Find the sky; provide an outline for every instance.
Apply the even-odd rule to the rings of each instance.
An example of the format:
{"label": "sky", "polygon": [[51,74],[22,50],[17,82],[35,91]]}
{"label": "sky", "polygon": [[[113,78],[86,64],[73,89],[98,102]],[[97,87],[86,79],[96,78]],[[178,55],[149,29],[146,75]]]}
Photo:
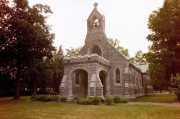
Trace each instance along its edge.
{"label": "sky", "polygon": [[54,46],[58,48],[61,44],[64,50],[71,47],[75,48],[84,46],[87,29],[87,22],[86,24],[87,19],[94,7],[93,5],[96,1],[98,4],[97,8],[100,13],[105,15],[106,34],[108,38],[112,38],[117,39],[120,41],[121,46],[128,49],[130,56],[134,56],[138,50],[142,50],[143,52],[147,52],[150,44],[146,38],[150,31],[147,26],[148,22],[148,18],[152,11],[157,10],[163,5],[163,0],[29,0],[30,6],[39,3],[50,6],[53,13],[47,20],[48,24],[53,26],[51,28],[53,33],[55,33]]}

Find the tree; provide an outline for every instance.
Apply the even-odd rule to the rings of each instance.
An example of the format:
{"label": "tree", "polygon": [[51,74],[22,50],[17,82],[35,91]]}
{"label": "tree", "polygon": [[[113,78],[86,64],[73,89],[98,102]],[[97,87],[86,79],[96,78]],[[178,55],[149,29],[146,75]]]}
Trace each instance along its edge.
{"label": "tree", "polygon": [[82,48],[81,47],[79,48],[74,48],[70,47],[72,48],[66,49],[66,55],[64,56],[70,57],[74,56],[78,56],[79,53]]}
{"label": "tree", "polygon": [[108,42],[116,49],[125,56],[129,57],[129,54],[128,49],[125,48],[120,45],[120,42],[116,39],[108,38]]}
{"label": "tree", "polygon": [[63,77],[64,72],[64,68],[63,61],[64,55],[63,51],[62,46],[60,46],[57,53],[54,55],[53,60],[54,58],[53,63],[53,79],[52,86],[55,93],[59,93],[59,88],[61,81]]}
{"label": "tree", "polygon": [[147,62],[146,63],[145,53],[144,53],[140,50],[136,52],[135,56],[130,59],[133,64],[139,64],[137,65],[142,64],[146,64]]}
{"label": "tree", "polygon": [[47,59],[45,60],[44,60],[40,62],[37,63],[35,67],[36,72],[36,76],[35,78],[37,79],[33,80],[36,82],[33,82],[34,94],[35,96],[37,89],[35,88],[39,88],[40,93],[45,94],[49,94],[51,91],[52,93],[52,89],[51,85],[52,87],[53,75],[53,68],[52,61],[51,59]]}
{"label": "tree", "polygon": [[46,14],[51,14],[52,12],[49,7],[49,6],[38,4],[31,7],[28,5],[28,1],[26,0],[15,0],[13,1],[13,5],[11,5],[5,0],[0,0],[0,51],[0,55],[1,59],[4,63],[1,67],[7,66],[14,61],[16,70],[15,81],[15,99],[19,99],[20,95],[20,84],[21,74],[23,69],[31,67],[36,62],[40,60],[45,56],[50,57],[48,58],[52,57],[52,53],[51,52],[55,49],[52,45],[52,41],[55,35],[50,33],[50,28],[46,23]]}
{"label": "tree", "polygon": [[[149,53],[147,53],[147,58],[149,63],[154,66],[162,72],[156,73],[158,75],[153,74],[157,79],[161,73],[161,78],[158,80],[163,80],[167,82],[166,86],[170,86],[170,83],[171,75],[175,75],[179,73],[180,71],[180,34],[180,20],[179,22],[180,16],[180,1],[178,0],[165,0],[164,3],[163,7],[155,11],[150,15],[149,20],[148,27],[151,31],[151,34],[148,35],[147,39],[152,42],[152,44],[149,49]],[[152,70],[154,69],[149,69]]]}
{"label": "tree", "polygon": [[166,71],[164,68],[164,66],[160,64],[154,64],[150,63],[149,66],[150,75],[151,79],[152,86],[153,86],[155,90],[159,90],[161,91],[165,89],[167,89],[167,86],[168,88],[170,82],[166,80],[166,78],[164,74]]}
{"label": "tree", "polygon": [[62,46],[60,46],[58,51],[55,53],[51,59],[45,59],[35,64],[33,68],[32,66],[29,75],[30,79],[31,78],[33,86],[32,85],[33,90],[33,94],[36,95],[37,88],[41,89],[40,90],[40,93],[47,94],[53,93],[54,94],[58,94],[59,92],[59,87],[61,80],[63,76],[63,57],[64,57],[63,53]]}
{"label": "tree", "polygon": [[176,74],[175,76],[172,76],[171,82],[173,86],[180,89],[180,74]]}

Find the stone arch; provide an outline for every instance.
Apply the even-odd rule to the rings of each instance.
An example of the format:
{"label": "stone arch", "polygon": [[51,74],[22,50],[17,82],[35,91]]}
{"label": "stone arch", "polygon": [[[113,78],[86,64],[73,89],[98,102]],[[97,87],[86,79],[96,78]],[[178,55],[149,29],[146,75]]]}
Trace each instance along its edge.
{"label": "stone arch", "polygon": [[74,69],[71,73],[72,83],[72,89],[73,89],[72,91],[74,98],[86,98],[88,94],[88,72],[86,70],[79,68]]}
{"label": "stone arch", "polygon": [[96,18],[93,22],[93,29],[98,29],[96,28],[100,27],[100,19]]}
{"label": "stone arch", "polygon": [[99,77],[103,86],[103,96],[105,97],[107,93],[107,82],[108,74],[105,70],[101,70],[99,73]]}
{"label": "stone arch", "polygon": [[83,67],[81,67],[77,66],[79,67],[74,67],[70,72],[71,75],[74,71],[81,69],[79,70],[83,70],[87,72],[88,72],[88,69]]}
{"label": "stone arch", "polygon": [[102,56],[102,52],[101,48],[97,45],[96,44],[94,45],[90,48],[90,54],[96,54],[100,56]]}

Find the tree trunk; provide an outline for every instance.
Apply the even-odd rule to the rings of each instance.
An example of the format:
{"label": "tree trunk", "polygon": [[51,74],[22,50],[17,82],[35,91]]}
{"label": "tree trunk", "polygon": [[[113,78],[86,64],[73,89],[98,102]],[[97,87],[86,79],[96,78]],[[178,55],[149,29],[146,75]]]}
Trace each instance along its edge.
{"label": "tree trunk", "polygon": [[17,66],[16,64],[17,68],[17,73],[15,83],[15,92],[14,99],[19,99],[20,97],[20,78],[21,68],[19,63],[17,61]]}
{"label": "tree trunk", "polygon": [[37,93],[37,79],[34,79],[33,82],[33,95],[36,95]]}

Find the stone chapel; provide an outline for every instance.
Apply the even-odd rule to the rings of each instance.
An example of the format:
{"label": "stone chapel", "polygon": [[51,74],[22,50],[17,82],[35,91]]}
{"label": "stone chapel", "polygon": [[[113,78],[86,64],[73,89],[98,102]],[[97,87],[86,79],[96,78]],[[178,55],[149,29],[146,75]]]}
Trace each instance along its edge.
{"label": "stone chapel", "polygon": [[125,98],[135,98],[140,96],[149,95],[153,93],[153,89],[149,82],[150,82],[150,79],[148,71],[148,65],[136,66],[129,61],[129,59],[124,56],[118,51],[107,41],[107,37],[105,31],[105,18],[97,9],[97,3],[95,3],[94,8],[87,20],[87,34],[85,40],[85,44],[77,57],[65,57],[63,61],[64,61],[64,75],[60,85],[60,95],[67,97],[70,101],[72,99],[92,97],[97,96],[103,98],[110,96],[119,96]]}

